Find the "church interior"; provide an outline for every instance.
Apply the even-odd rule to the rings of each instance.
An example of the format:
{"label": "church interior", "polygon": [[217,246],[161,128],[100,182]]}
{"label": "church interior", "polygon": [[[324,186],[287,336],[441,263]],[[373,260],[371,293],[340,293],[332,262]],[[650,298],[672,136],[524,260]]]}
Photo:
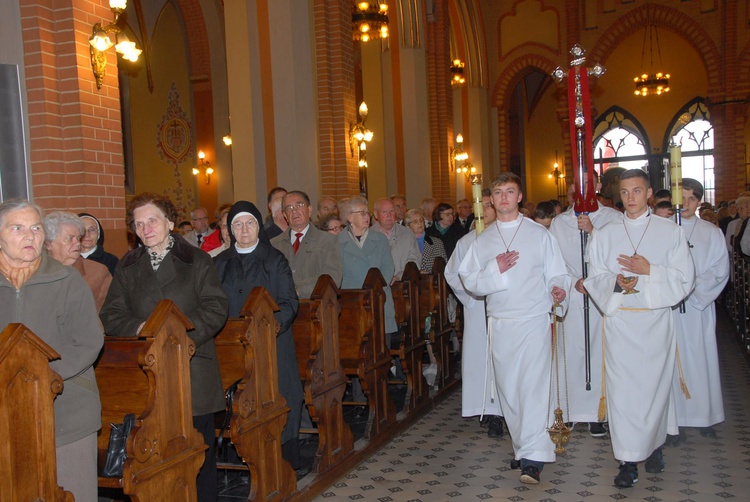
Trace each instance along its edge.
{"label": "church interior", "polygon": [[[0,185],[3,200],[28,197],[45,209],[95,214],[107,235],[107,250],[120,257],[129,250],[125,206],[138,193],[151,192],[170,197],[184,221],[195,207],[205,207],[211,216],[221,204],[248,199],[265,212],[268,192],[276,186],[307,192],[314,206],[323,196],[338,199],[361,195],[371,201],[402,193],[411,209],[427,196],[452,204],[472,196],[472,182],[480,174],[485,188],[498,173],[510,171],[521,177],[525,201],[567,200],[567,187],[577,174],[568,78],[555,79],[555,70],[604,68],[589,79],[593,159],[605,196],[617,201],[617,174],[627,168],[645,168],[654,188],[669,188],[670,144],[681,144],[683,176],[698,179],[705,187],[704,201],[716,206],[750,189],[750,0],[387,0],[376,2],[331,0],[5,0],[0,8]],[[687,443],[665,454],[672,464],[662,476],[643,475],[633,492],[613,488],[610,478],[616,470],[608,440],[594,439],[580,425],[538,488],[521,485],[510,471],[510,437],[488,442],[477,420],[460,418],[460,392],[452,390],[394,429],[377,448],[357,443],[362,453],[320,482],[311,477],[297,482],[304,497],[337,500],[603,500],[607,498],[702,501],[745,496],[750,488],[749,373],[746,347],[729,312],[717,306],[726,421],[717,427],[718,438],[710,439],[691,433]],[[357,16],[360,3],[381,10],[364,32]],[[135,45],[94,48],[91,42],[99,34]],[[223,494],[221,500],[245,500],[246,485]],[[574,64],[573,46],[585,49],[585,59]]]}

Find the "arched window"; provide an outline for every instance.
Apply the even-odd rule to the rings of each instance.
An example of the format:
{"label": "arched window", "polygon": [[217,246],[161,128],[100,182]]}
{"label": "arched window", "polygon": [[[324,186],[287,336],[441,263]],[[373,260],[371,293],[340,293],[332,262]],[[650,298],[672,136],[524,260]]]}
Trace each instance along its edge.
{"label": "arched window", "polygon": [[669,138],[673,138],[677,144],[681,144],[682,158],[682,176],[696,179],[704,185],[704,194],[703,201],[715,204],[714,153],[714,131],[707,108],[701,98],[697,98],[686,105],[675,117],[669,129],[669,134],[665,141],[665,152],[668,144]]}
{"label": "arched window", "polygon": [[594,133],[594,155],[595,169],[601,174],[610,168],[619,167],[626,169],[635,168],[644,169],[648,164],[648,153],[649,149],[646,138],[641,126],[633,116],[618,107],[612,107],[597,120]]}

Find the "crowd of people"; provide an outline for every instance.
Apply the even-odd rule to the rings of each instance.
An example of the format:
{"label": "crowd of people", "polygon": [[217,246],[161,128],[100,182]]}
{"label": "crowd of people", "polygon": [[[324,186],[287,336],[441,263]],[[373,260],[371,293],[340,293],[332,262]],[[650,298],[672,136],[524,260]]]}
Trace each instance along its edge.
{"label": "crowd of people", "polygon": [[[51,365],[65,381],[65,390],[55,403],[59,483],[82,501],[96,500],[96,436],[101,424],[101,412],[93,366],[106,335],[136,337],[159,300],[172,299],[196,328],[188,333],[197,346],[191,365],[193,421],[209,448],[198,478],[199,501],[217,500],[213,414],[225,408],[214,339],[230,316],[237,316],[254,286],[263,286],[277,303],[279,388],[291,409],[281,440],[283,457],[299,470],[299,428],[307,417],[291,331],[300,299],[309,298],[319,277],[327,273],[340,288],[360,288],[369,269],[377,267],[386,282],[385,325],[387,343],[395,347],[400,339],[390,288],[411,261],[428,274],[438,256],[447,261],[445,277],[464,314],[462,356],[462,415],[479,418],[490,439],[501,437],[505,423],[515,452],[511,468],[521,469],[521,482],[539,483],[544,465],[555,460],[554,445],[548,436],[551,362],[550,312],[556,311],[566,331],[569,398],[566,422],[587,424],[592,437],[610,436],[619,468],[614,485],[625,488],[638,481],[638,463],[644,461],[647,473],[665,469],[663,447],[684,442],[684,427],[697,427],[703,436],[715,437],[713,426],[724,420],[716,347],[714,302],[729,279],[728,249],[750,254],[750,232],[745,232],[750,211],[750,192],[715,208],[701,201],[705,191],[698,181],[686,178],[680,226],[671,221],[673,209],[668,191],[653,192],[646,172],[632,168],[621,175],[618,206],[600,196],[597,211],[576,213],[570,189],[567,209],[557,200],[525,203],[520,178],[510,172],[499,175],[482,194],[482,214],[477,216],[466,198],[454,204],[427,197],[411,210],[400,193],[371,202],[358,195],[339,200],[323,196],[314,208],[306,192],[275,187],[268,193],[266,218],[253,202],[243,200],[219,206],[211,223],[206,208],[195,208],[183,222],[170,199],[146,192],[133,198],[127,206],[127,225],[137,242],[121,260],[104,250],[104,232],[98,220],[89,213],[44,212],[29,201],[7,201],[0,206],[0,291],[4,323],[23,322],[63,356]],[[353,400],[367,402],[356,380],[352,386]],[[486,230],[473,231],[480,218]],[[393,375],[402,374],[397,360]],[[588,322],[589,341],[582,335]]]}

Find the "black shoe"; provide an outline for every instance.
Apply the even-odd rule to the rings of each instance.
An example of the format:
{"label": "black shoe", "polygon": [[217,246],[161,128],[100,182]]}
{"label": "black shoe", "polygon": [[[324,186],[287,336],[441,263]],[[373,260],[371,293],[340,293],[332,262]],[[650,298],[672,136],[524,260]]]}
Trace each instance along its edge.
{"label": "black shoe", "polygon": [[606,428],[604,427],[603,423],[597,422],[590,422],[589,425],[590,436],[597,438],[601,438],[606,437],[608,432]]}
{"label": "black shoe", "polygon": [[619,472],[614,481],[614,485],[619,488],[626,488],[634,486],[634,484],[638,482],[638,471],[636,463],[626,462],[620,463]]}
{"label": "black shoe", "polygon": [[703,437],[715,439],[717,438],[714,428],[709,426],[710,427],[704,427],[698,428],[699,434]]}
{"label": "black shoe", "polygon": [[683,443],[687,442],[687,435],[683,427],[679,427],[679,435],[667,435],[667,440],[666,438],[665,444],[670,447],[676,447]]}
{"label": "black shoe", "polygon": [[521,466],[520,460],[512,459],[510,462],[510,469],[513,470],[519,470]]}
{"label": "black shoe", "polygon": [[489,417],[488,424],[488,437],[493,439],[503,437],[503,421],[502,417],[493,415]]}
{"label": "black shoe", "polygon": [[490,416],[491,415],[483,415],[480,419],[479,423],[481,427],[487,427]]}
{"label": "black shoe", "polygon": [[540,471],[536,466],[532,465],[528,465],[522,468],[520,477],[520,481],[525,484],[540,484]]}
{"label": "black shoe", "polygon": [[665,463],[661,449],[657,449],[645,460],[645,468],[646,472],[651,473],[659,473],[665,471]]}
{"label": "black shoe", "polygon": [[305,477],[307,475],[312,472],[312,467],[310,466],[304,466],[306,467],[301,467],[295,471],[296,473],[296,478],[298,481]]}

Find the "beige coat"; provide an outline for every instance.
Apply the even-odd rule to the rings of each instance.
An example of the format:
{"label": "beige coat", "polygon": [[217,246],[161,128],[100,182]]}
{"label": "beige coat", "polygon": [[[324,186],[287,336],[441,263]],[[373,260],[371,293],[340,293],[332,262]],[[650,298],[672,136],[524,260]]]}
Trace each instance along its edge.
{"label": "beige coat", "polygon": [[103,305],[112,280],[112,277],[106,266],[97,262],[80,257],[72,265],[81,275],[90,288],[93,294],[98,313]]}

